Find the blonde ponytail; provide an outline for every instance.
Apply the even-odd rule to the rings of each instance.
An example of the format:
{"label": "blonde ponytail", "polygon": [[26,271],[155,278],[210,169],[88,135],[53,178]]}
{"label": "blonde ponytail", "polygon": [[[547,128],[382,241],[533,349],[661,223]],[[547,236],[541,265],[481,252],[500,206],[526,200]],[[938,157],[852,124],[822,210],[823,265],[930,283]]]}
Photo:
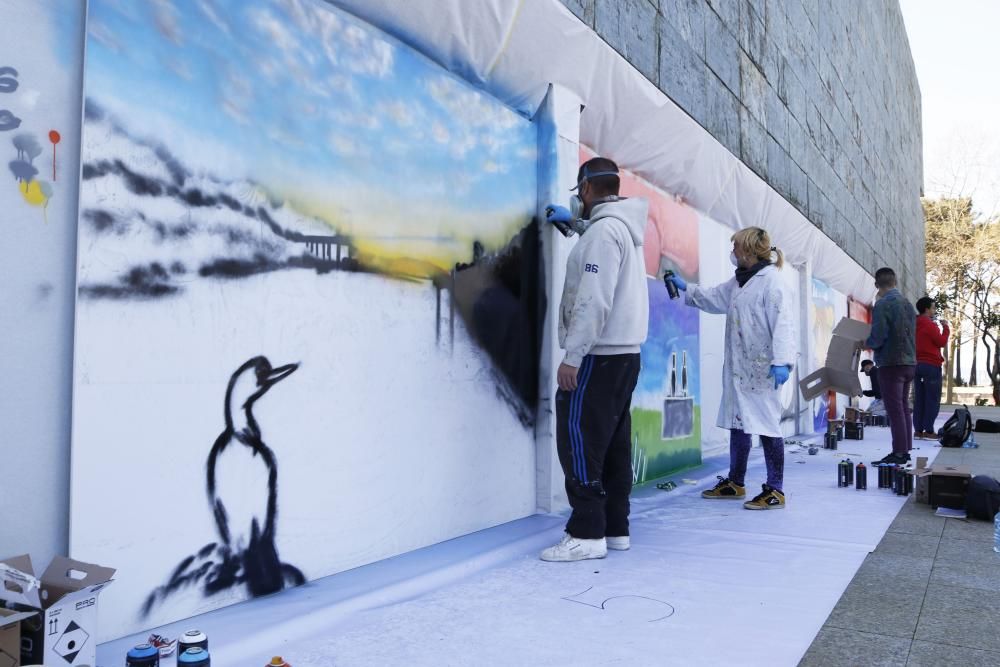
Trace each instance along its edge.
{"label": "blonde ponytail", "polygon": [[766,230],[758,227],[750,227],[737,232],[731,237],[731,241],[737,246],[744,255],[750,255],[761,261],[772,261],[772,255],[776,256],[772,263],[779,269],[784,266],[784,254],[779,248],[772,246],[770,237]]}

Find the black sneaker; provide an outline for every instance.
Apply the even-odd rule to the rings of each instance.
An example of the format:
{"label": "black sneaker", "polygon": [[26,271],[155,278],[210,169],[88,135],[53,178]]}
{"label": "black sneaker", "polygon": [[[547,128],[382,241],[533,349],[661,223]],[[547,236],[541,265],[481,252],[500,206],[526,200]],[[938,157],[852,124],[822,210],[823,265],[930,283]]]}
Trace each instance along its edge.
{"label": "black sneaker", "polygon": [[872,461],[872,465],[887,464],[891,464],[902,465],[906,463],[910,460],[910,456],[907,454],[904,455],[895,453],[891,453],[882,459],[877,461]]}

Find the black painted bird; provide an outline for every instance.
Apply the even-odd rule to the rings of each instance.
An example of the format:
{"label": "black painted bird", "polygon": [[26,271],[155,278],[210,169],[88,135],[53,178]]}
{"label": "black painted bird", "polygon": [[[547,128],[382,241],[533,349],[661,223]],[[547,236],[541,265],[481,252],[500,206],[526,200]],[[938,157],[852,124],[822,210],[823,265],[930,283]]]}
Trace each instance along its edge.
{"label": "black painted bird", "polygon": [[[253,406],[273,385],[287,377],[298,368],[298,364],[290,364],[274,368],[264,356],[258,356],[247,361],[234,372],[228,384],[225,409],[225,429],[216,440],[207,460],[207,492],[221,541],[220,550],[240,562],[232,563],[233,575],[237,575],[240,568],[252,595],[262,595],[281,590],[284,586],[284,578],[274,543],[277,506],[277,466],[274,454],[263,440],[259,425],[253,414]],[[229,578],[223,567],[216,584],[225,587]]]}
{"label": "black painted bird", "polygon": [[264,356],[257,356],[242,364],[231,376],[225,396],[225,428],[215,441],[207,460],[207,490],[220,541],[206,545],[195,554],[184,559],[175,569],[167,583],[152,592],[143,605],[142,615],[146,617],[156,605],[183,588],[203,582],[205,595],[211,595],[242,584],[253,598],[305,583],[304,575],[296,568],[280,561],[275,543],[277,507],[277,465],[274,452],[264,443],[260,427],[253,413],[253,406],[274,384],[286,378],[298,368],[298,364],[290,364],[274,368]]}

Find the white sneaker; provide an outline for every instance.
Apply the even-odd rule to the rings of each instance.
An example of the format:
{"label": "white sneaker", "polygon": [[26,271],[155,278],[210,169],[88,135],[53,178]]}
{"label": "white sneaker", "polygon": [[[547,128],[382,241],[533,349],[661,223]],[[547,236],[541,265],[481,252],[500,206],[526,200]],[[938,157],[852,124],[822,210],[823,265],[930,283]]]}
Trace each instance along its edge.
{"label": "white sneaker", "polygon": [[626,536],[620,536],[614,537],[610,536],[606,537],[606,545],[609,550],[625,551],[630,549],[630,538],[627,534]]}
{"label": "white sneaker", "polygon": [[564,562],[605,558],[607,554],[607,546],[604,538],[596,539],[579,539],[565,533],[561,541],[555,545],[543,550],[540,555],[541,560],[552,562]]}

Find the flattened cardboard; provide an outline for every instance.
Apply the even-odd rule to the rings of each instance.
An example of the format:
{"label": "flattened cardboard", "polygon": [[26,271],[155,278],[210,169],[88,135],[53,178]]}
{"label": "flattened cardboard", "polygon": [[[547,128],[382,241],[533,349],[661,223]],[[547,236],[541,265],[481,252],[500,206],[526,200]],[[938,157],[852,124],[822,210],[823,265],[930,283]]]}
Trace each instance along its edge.
{"label": "flattened cardboard", "polygon": [[848,318],[842,318],[833,331],[824,366],[802,379],[799,384],[802,395],[805,400],[811,400],[831,390],[850,396],[860,396],[862,392],[858,371],[863,344],[870,334],[871,325]]}
{"label": "flattened cardboard", "polygon": [[30,557],[26,554],[0,561],[0,600],[15,604],[19,604],[37,608],[41,607],[40,598],[40,582],[34,575]]}

